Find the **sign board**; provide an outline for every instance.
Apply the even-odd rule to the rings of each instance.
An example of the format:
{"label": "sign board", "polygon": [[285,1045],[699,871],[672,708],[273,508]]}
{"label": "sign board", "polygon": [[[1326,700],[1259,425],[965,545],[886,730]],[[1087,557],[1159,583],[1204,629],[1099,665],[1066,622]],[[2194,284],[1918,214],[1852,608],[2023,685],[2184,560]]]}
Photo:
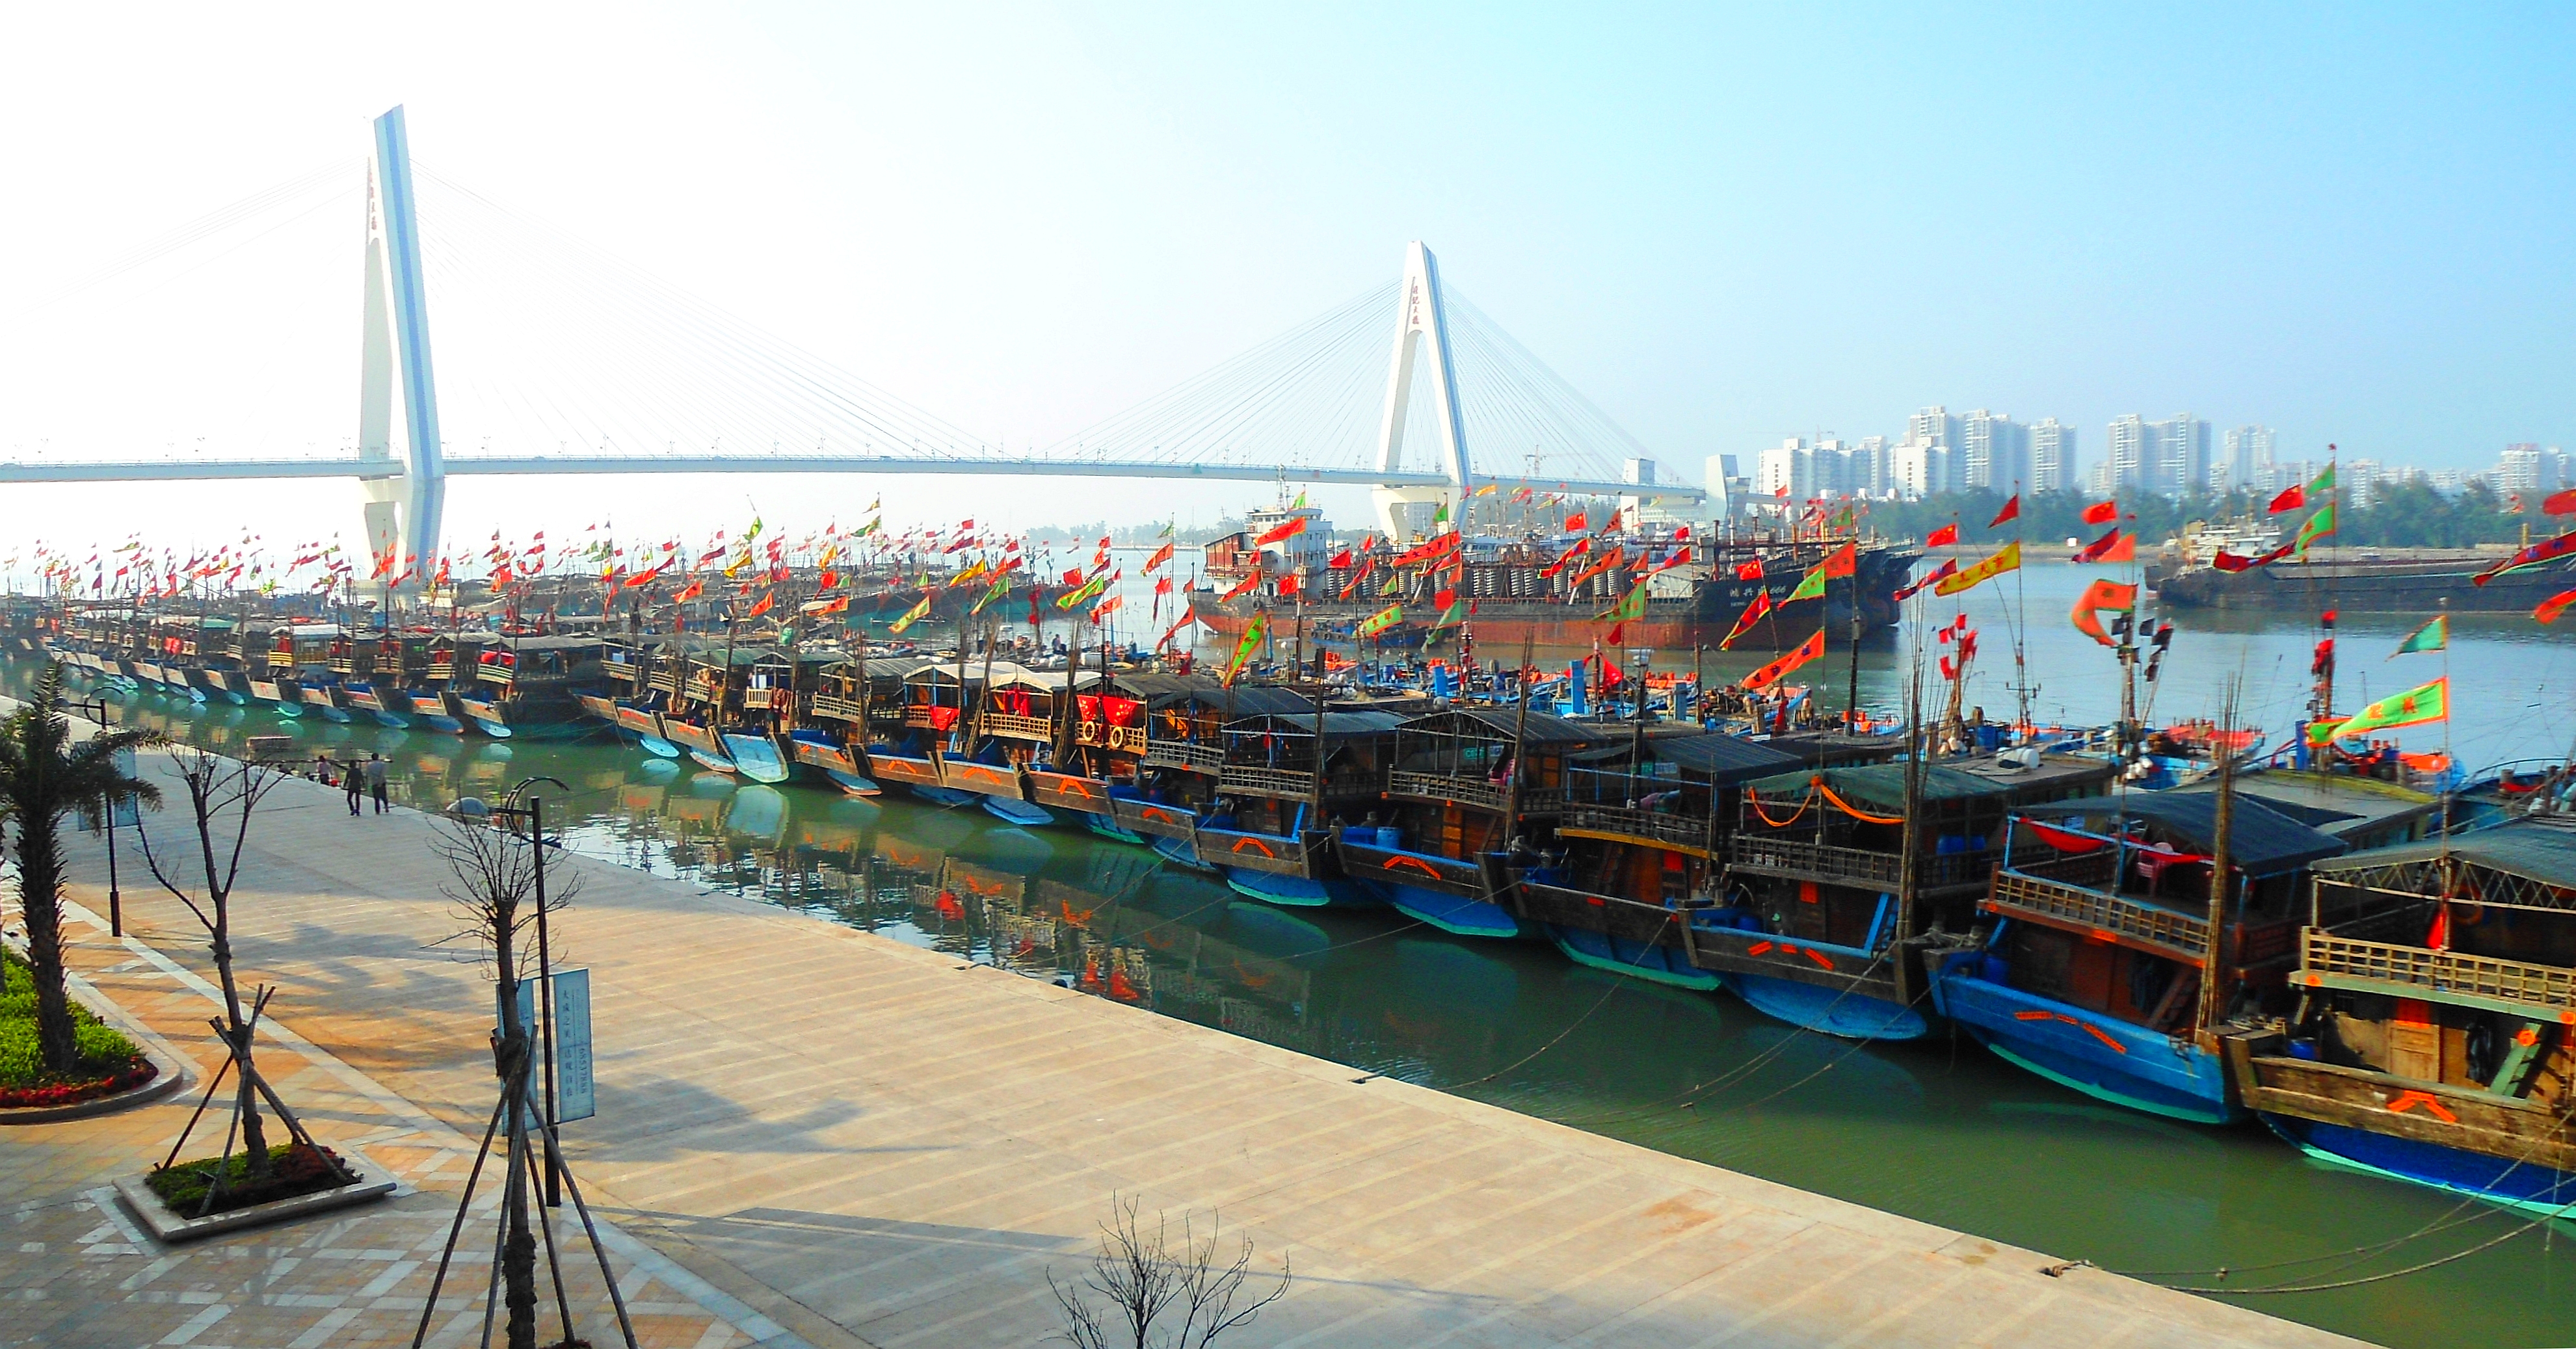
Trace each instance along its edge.
{"label": "sign board", "polygon": [[[596,1116],[593,1043],[589,977],[586,967],[553,971],[554,1049],[558,1124]],[[521,1024],[536,1031],[535,979],[522,979],[517,987]],[[543,1110],[542,1057],[530,1080],[530,1106]],[[500,991],[496,982],[495,991],[497,1020]]]}

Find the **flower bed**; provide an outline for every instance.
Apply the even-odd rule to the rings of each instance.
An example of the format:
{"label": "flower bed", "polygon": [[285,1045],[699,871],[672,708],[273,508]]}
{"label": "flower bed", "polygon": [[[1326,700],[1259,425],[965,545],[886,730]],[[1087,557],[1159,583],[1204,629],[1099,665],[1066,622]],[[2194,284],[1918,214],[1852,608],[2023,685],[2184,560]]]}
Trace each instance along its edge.
{"label": "flower bed", "polygon": [[72,1005],[81,1060],[70,1073],[51,1073],[44,1068],[36,1027],[34,986],[30,971],[13,952],[0,951],[0,1108],[55,1107],[116,1094],[150,1082],[158,1071],[126,1036],[104,1024],[76,1001]]}
{"label": "flower bed", "polygon": [[203,1158],[152,1171],[144,1182],[171,1212],[183,1218],[195,1218],[219,1169],[223,1173],[224,1189],[205,1214],[211,1215],[300,1196],[348,1184],[341,1171],[346,1165],[335,1152],[290,1142],[270,1147],[271,1175],[255,1186],[249,1182],[249,1153],[237,1152],[223,1158]]}

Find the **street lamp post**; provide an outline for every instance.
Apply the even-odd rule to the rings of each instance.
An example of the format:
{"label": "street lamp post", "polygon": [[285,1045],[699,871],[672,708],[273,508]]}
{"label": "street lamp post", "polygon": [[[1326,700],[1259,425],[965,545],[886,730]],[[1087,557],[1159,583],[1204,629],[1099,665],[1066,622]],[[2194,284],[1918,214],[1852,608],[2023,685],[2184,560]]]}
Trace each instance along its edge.
{"label": "street lamp post", "polygon": [[543,1101],[543,1124],[549,1143],[545,1168],[545,1204],[549,1207],[561,1207],[560,1178],[557,1156],[559,1149],[555,1025],[545,882],[545,839],[542,797],[530,796],[525,807],[518,804],[521,794],[534,783],[550,783],[569,793],[572,789],[559,779],[540,775],[524,779],[512,787],[502,806],[490,808],[493,814],[526,820],[533,850],[532,869],[539,968],[536,995],[542,1057]]}
{"label": "street lamp post", "polygon": [[[121,920],[121,895],[116,847],[117,820],[115,803],[103,798],[99,804],[102,827],[105,833],[110,887],[109,902],[112,936],[121,940],[123,936]],[[76,712],[105,729],[108,725],[108,703],[103,697],[86,700],[65,700],[58,704],[67,710]]]}

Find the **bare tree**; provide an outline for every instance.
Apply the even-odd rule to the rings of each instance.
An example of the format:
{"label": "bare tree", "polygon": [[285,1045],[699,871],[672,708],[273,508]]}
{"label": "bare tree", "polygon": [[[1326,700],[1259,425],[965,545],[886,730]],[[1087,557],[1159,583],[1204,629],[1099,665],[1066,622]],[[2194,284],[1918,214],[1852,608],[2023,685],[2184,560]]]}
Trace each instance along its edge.
{"label": "bare tree", "polygon": [[633,1328],[586,1205],[551,1133],[534,1118],[535,1038],[520,1010],[520,985],[534,970],[532,932],[542,914],[560,910],[581,892],[580,877],[545,868],[545,842],[494,823],[454,818],[443,823],[437,849],[453,879],[441,888],[465,926],[453,939],[475,940],[487,955],[497,980],[499,1022],[491,1042],[500,1096],[459,1205],[413,1344],[423,1343],[493,1135],[506,1129],[506,1175],[494,1292],[486,1308],[485,1343],[489,1343],[493,1307],[507,1306],[506,1343],[513,1349],[537,1349],[537,1243],[542,1234],[565,1343],[578,1343],[550,1219],[540,1204],[536,1231],[531,1230],[530,1198],[541,1154],[560,1177],[588,1234],[628,1346],[636,1344]]}
{"label": "bare tree", "polygon": [[[247,1176],[254,1186],[270,1177],[272,1164],[259,1102],[265,1097],[297,1141],[327,1157],[258,1071],[253,1048],[257,1024],[275,989],[263,986],[253,990],[247,1006],[236,973],[231,934],[232,902],[254,814],[262,801],[287,776],[271,766],[223,758],[202,749],[174,749],[171,754],[186,812],[181,840],[155,845],[144,817],[137,817],[136,830],[148,868],[161,887],[188,908],[206,930],[223,1000],[223,1016],[209,1021],[228,1049],[227,1069],[235,1079],[234,1125],[242,1138]],[[204,1203],[210,1208],[226,1174],[220,1162]],[[187,1135],[185,1130],[169,1157],[174,1163]],[[353,1178],[344,1166],[333,1166],[343,1183]],[[207,1091],[210,1101],[221,1076]]]}
{"label": "bare tree", "polygon": [[1249,1303],[1237,1306],[1250,1279],[1254,1242],[1243,1236],[1228,1262],[1220,1266],[1221,1224],[1213,1214],[1204,1240],[1198,1236],[1192,1217],[1184,1215],[1177,1235],[1161,1210],[1150,1232],[1142,1226],[1138,1199],[1113,1195],[1111,1218],[1100,1226],[1099,1246],[1088,1268],[1072,1286],[1058,1282],[1052,1269],[1046,1274],[1064,1322],[1059,1337],[1082,1349],[1202,1349],[1230,1330],[1250,1325],[1264,1308],[1286,1294],[1293,1276],[1289,1260],[1283,1255],[1277,1284]]}

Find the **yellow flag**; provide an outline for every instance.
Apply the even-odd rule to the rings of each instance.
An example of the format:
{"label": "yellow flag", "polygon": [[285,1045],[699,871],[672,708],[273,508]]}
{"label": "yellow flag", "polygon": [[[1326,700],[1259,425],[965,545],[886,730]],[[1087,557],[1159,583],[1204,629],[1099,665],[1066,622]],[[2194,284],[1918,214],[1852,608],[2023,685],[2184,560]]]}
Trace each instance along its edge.
{"label": "yellow flag", "polygon": [[2020,544],[2016,541],[2005,546],[1989,557],[1938,582],[1935,587],[1935,595],[1949,596],[1961,593],[1997,576],[2020,568]]}

